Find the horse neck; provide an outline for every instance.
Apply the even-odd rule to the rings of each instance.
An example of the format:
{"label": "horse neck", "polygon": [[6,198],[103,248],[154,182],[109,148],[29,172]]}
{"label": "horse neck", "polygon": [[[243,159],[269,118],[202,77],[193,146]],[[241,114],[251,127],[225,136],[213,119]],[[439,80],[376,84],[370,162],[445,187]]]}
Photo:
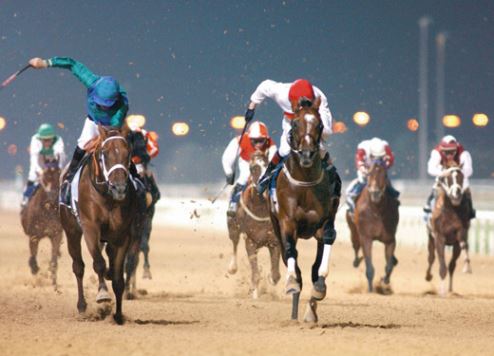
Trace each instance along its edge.
{"label": "horse neck", "polygon": [[262,207],[266,207],[266,199],[264,194],[260,195],[261,194],[258,194],[256,186],[252,184],[252,183],[249,179],[249,184],[248,184],[246,189],[243,191],[242,196],[242,200],[243,198],[245,204],[250,208],[254,210],[258,209]]}
{"label": "horse neck", "polygon": [[313,163],[311,167],[306,168],[301,166],[299,162],[295,157],[295,153],[291,153],[288,157],[285,164],[292,177],[298,180],[303,181],[316,181],[320,177],[322,169],[322,161],[319,151],[315,154]]}

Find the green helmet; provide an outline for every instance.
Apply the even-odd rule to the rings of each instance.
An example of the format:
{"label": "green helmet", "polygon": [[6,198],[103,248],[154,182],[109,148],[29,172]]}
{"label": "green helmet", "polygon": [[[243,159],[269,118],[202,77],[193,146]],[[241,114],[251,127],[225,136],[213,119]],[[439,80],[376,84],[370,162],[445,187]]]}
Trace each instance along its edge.
{"label": "green helmet", "polygon": [[38,129],[36,136],[39,139],[47,139],[54,138],[56,135],[54,127],[51,124],[47,123],[42,123]]}

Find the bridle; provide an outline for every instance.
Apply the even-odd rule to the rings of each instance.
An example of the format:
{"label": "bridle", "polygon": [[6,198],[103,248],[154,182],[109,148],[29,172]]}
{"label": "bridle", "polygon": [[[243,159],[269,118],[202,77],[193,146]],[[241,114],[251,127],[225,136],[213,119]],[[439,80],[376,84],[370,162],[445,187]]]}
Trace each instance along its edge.
{"label": "bridle", "polygon": [[458,189],[462,194],[464,190],[463,188],[457,181],[457,173],[462,171],[460,167],[451,167],[446,170],[447,174],[443,177],[441,178],[446,178],[450,176],[451,176],[452,180],[452,184],[450,185],[449,185],[443,181],[445,180],[440,178],[436,180],[438,183],[448,196],[451,197],[452,194],[455,189]]}
{"label": "bridle", "polygon": [[105,144],[113,140],[123,140],[127,146],[127,140],[122,136],[112,136],[107,138],[101,143],[98,156],[98,160],[100,163],[103,171],[104,181],[99,181],[96,177],[96,184],[105,184],[111,187],[113,184],[109,178],[112,173],[117,170],[120,169],[124,170],[125,173],[128,177],[129,172],[127,167],[120,163],[115,164],[108,169],[103,152],[103,148]]}

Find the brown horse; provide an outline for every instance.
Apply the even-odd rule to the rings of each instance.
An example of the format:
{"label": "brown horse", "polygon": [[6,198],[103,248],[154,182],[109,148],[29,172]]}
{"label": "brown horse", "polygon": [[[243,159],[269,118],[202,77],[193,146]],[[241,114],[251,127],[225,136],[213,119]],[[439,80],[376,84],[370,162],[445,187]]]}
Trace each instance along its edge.
{"label": "brown horse", "polygon": [[293,101],[292,108],[295,115],[291,122],[291,128],[289,141],[291,152],[283,163],[283,167],[276,179],[276,194],[270,198],[270,214],[274,229],[282,247],[282,256],[287,269],[286,293],[292,295],[292,320],[298,320],[298,307],[302,282],[301,272],[297,264],[297,252],[296,248],[297,238],[308,239],[315,237],[317,241],[317,249],[315,261],[312,267],[312,277],[313,287],[304,320],[317,323],[317,316],[316,312],[317,302],[323,299],[326,294],[326,285],[325,280],[328,274],[331,246],[335,240],[336,234],[334,227],[334,221],[339,203],[339,197],[333,194],[335,185],[339,183],[335,176],[331,177],[323,167],[320,150],[320,143],[323,126],[318,110],[320,103],[320,97],[313,102],[300,106]]}
{"label": "brown horse", "polygon": [[43,170],[39,180],[39,186],[27,205],[21,211],[21,222],[24,232],[29,238],[30,257],[28,262],[33,276],[39,271],[37,260],[38,244],[41,239],[46,236],[50,238],[52,248],[50,266],[51,279],[54,286],[56,287],[57,273],[57,261],[60,254],[60,247],[62,239],[62,228],[59,217],[58,199],[59,181],[60,171],[58,159],[51,159],[43,158]]}
{"label": "brown horse", "polygon": [[429,253],[428,262],[429,263],[426,274],[426,281],[432,280],[431,268],[435,258],[435,252],[437,252],[439,263],[439,274],[441,278],[440,295],[446,295],[446,281],[447,269],[445,259],[445,245],[453,247],[451,259],[449,265],[449,292],[453,291],[453,276],[456,265],[456,261],[461,253],[461,249],[464,249],[466,256],[465,255],[466,270],[470,271],[470,260],[468,254],[468,232],[470,225],[470,208],[464,193],[463,184],[464,177],[460,166],[453,162],[445,169],[443,176],[437,179],[436,183],[438,187],[436,190],[437,196],[432,213],[430,224],[427,226],[429,239],[428,248]]}
{"label": "brown horse", "polygon": [[[78,184],[79,194],[79,199],[77,207],[78,219],[67,206],[62,205],[60,209],[62,224],[67,236],[68,249],[73,261],[73,271],[77,279],[78,291],[77,309],[81,313],[85,312],[87,306],[84,296],[83,284],[84,266],[81,251],[81,236],[83,235],[93,260],[93,267],[98,276],[99,282],[98,293],[95,299],[98,303],[111,300],[105,281],[105,276],[112,281],[112,285],[116,300],[116,311],[113,318],[119,325],[124,322],[122,311],[122,296],[124,289],[123,266],[126,254],[132,239],[136,238],[138,230],[137,223],[135,218],[137,210],[137,193],[129,178],[130,154],[131,150],[126,139],[129,129],[125,126],[120,130],[107,130],[99,126],[99,137],[95,145],[95,149],[83,166]],[[109,264],[108,271],[102,252],[102,246],[105,241]]]}
{"label": "brown horse", "polygon": [[250,162],[250,176],[247,184],[247,188],[242,192],[240,199],[240,206],[235,217],[228,217],[227,224],[228,224],[229,236],[233,244],[233,253],[228,272],[233,275],[237,270],[236,256],[238,243],[241,235],[245,237],[245,244],[247,253],[251,267],[251,285],[252,295],[254,299],[258,298],[259,292],[259,284],[260,276],[258,267],[257,256],[258,249],[262,247],[268,247],[271,259],[271,272],[268,279],[271,284],[276,285],[280,278],[279,266],[280,252],[279,243],[274,233],[269,214],[268,205],[267,192],[262,195],[258,195],[256,185],[263,172],[265,171],[268,161],[267,155],[257,150],[252,156]]}
{"label": "brown horse", "polygon": [[357,268],[362,258],[358,254],[359,250],[362,246],[363,255],[366,266],[366,275],[368,283],[368,291],[372,293],[373,289],[374,268],[372,264],[372,244],[374,240],[382,242],[385,246],[385,275],[381,280],[382,284],[379,290],[385,293],[391,293],[390,280],[390,276],[398,261],[394,255],[396,245],[396,241],[395,237],[399,220],[398,200],[390,196],[387,192],[387,188],[390,183],[387,176],[387,170],[383,160],[376,160],[371,165],[367,179],[367,184],[356,203],[354,217],[347,211],[346,218],[351,234],[351,239],[355,254],[355,258],[353,264]]}

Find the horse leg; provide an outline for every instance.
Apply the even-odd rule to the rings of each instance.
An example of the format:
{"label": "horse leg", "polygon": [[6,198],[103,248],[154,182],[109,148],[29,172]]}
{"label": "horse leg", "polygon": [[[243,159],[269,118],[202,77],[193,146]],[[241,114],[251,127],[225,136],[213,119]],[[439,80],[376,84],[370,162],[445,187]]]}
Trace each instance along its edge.
{"label": "horse leg", "polygon": [[[140,251],[142,251],[144,256],[143,273],[142,279],[153,279],[150,271],[149,254],[149,242],[151,231],[151,227],[152,217],[147,216],[143,233],[142,239],[140,245]],[[137,264],[136,267],[137,269]]]}
{"label": "horse leg", "polygon": [[394,255],[395,247],[396,247],[396,243],[395,241],[391,242],[393,243],[385,244],[385,260],[386,258],[385,275],[382,281],[387,285],[391,284],[390,283],[390,277],[393,270],[396,265],[397,265],[398,261]]}
{"label": "horse leg", "polygon": [[336,232],[334,228],[334,221],[331,220],[326,223],[322,232],[322,241],[318,239],[317,244],[316,258],[312,268],[312,276],[313,287],[311,296],[314,300],[314,303],[323,299],[326,295],[326,285],[325,280],[328,274],[329,270],[330,257],[332,245],[336,238]]}
{"label": "horse leg", "polygon": [[126,274],[125,283],[125,291],[126,299],[131,300],[135,298],[136,284],[136,273],[139,257],[139,241],[135,240],[132,244],[128,251],[125,261],[125,270]]}
{"label": "horse leg", "polygon": [[273,285],[277,284],[281,277],[279,265],[280,257],[280,250],[279,246],[269,246],[270,257],[271,263],[271,272],[268,278],[269,282]]}
{"label": "horse leg", "polygon": [[431,269],[435,259],[435,244],[433,236],[429,233],[428,236],[429,241],[428,242],[428,267],[426,273],[426,278],[425,276],[426,281],[431,281],[433,277],[431,273]]}
{"label": "horse leg", "polygon": [[37,257],[38,249],[39,239],[35,237],[29,237],[30,259],[29,257],[28,264],[29,266],[33,275],[37,274],[39,270],[39,267],[37,263]]}
{"label": "horse leg", "polygon": [[114,319],[117,324],[122,325],[124,322],[122,311],[122,297],[125,285],[124,281],[123,272],[123,267],[128,246],[128,242],[122,246],[119,246],[115,251],[114,258],[112,261],[113,268],[112,285],[116,300],[116,310],[114,315]]}
{"label": "horse leg", "polygon": [[351,241],[354,252],[355,257],[354,258],[353,265],[356,269],[359,266],[363,258],[364,257],[359,257],[360,243],[358,232],[356,228],[353,220],[350,213],[348,211],[346,216],[348,227],[349,225]]}
{"label": "horse leg", "polygon": [[472,270],[470,262],[469,253],[468,234],[468,230],[467,232],[466,230],[464,239],[460,242],[460,246],[463,251],[464,251],[465,255],[464,260],[463,273],[472,273]]}
{"label": "horse leg", "polygon": [[456,262],[461,252],[460,244],[457,241],[453,246],[452,256],[449,265],[449,292],[453,292],[453,276],[456,265]]}
{"label": "horse leg", "polygon": [[62,232],[60,231],[55,231],[53,235],[51,236],[52,252],[51,260],[50,265],[50,269],[52,281],[53,286],[56,288],[57,284],[57,276],[58,258],[60,254],[60,248],[62,237]]}
{"label": "horse leg", "polygon": [[445,246],[444,241],[439,240],[441,239],[437,235],[436,240],[436,249],[438,257],[439,265],[439,272],[441,280],[440,283],[440,290],[439,292],[441,296],[445,296],[446,295],[446,291],[445,280],[447,273],[447,269],[445,259]]}
{"label": "horse leg", "polygon": [[235,219],[231,217],[228,217],[227,222],[229,234],[229,237],[232,242],[233,246],[233,252],[228,269],[228,273],[231,274],[235,274],[237,271],[237,250],[240,237],[240,234],[239,227]]}
{"label": "horse leg", "polygon": [[366,267],[366,276],[368,283],[368,292],[373,292],[373,280],[375,272],[374,269],[372,262],[372,241],[371,237],[367,238],[360,236],[363,241],[362,245],[363,249],[363,253]]}
{"label": "horse leg", "polygon": [[90,228],[87,228],[84,234],[85,241],[93,260],[93,268],[99,279],[98,292],[96,298],[96,302],[99,303],[111,301],[111,297],[108,291],[105,280],[106,268],[106,263],[103,257],[101,252],[100,241],[100,234],[97,228],[88,229]]}
{"label": "horse leg", "polygon": [[260,280],[259,274],[257,254],[257,248],[254,243],[249,237],[245,241],[246,250],[251,268],[251,285],[252,295],[253,299],[257,299],[259,295],[258,285]]}
{"label": "horse leg", "polygon": [[66,231],[68,250],[73,262],[72,267],[73,272],[76,277],[78,289],[78,297],[77,308],[80,314],[86,312],[87,304],[84,295],[83,284],[84,270],[85,266],[82,258],[81,247],[81,242],[82,232],[78,231]]}

